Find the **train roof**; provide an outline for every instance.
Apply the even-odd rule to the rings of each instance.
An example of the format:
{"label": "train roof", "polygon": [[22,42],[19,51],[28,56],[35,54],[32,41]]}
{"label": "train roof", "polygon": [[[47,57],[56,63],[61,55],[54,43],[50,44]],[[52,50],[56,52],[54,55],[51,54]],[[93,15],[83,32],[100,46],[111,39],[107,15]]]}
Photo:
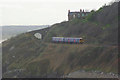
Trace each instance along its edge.
{"label": "train roof", "polygon": [[51,37],[54,38],[65,38],[63,37]]}
{"label": "train roof", "polygon": [[69,38],[74,39],[72,38],[79,39],[84,39],[82,37],[78,38],[72,37],[51,37],[54,38]]}

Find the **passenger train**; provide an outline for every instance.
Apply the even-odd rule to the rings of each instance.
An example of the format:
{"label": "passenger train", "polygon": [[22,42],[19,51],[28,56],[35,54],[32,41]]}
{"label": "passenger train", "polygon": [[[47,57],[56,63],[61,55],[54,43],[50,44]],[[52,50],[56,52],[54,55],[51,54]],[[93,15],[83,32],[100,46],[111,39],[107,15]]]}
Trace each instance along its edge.
{"label": "passenger train", "polygon": [[84,42],[83,38],[77,38],[65,37],[52,37],[52,42],[59,43],[83,43]]}

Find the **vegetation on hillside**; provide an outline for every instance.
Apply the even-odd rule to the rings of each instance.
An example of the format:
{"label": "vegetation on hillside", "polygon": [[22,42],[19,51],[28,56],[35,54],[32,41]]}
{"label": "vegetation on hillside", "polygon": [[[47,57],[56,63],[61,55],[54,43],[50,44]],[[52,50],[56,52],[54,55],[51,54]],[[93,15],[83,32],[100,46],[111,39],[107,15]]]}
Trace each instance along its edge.
{"label": "vegetation on hillside", "polygon": [[[117,33],[118,29],[117,22],[117,3],[113,3],[112,5],[105,7],[100,8],[98,11],[94,11],[89,14],[85,19],[75,19],[71,21],[69,21],[58,23],[53,25],[49,28],[41,29],[43,30],[38,30],[27,33],[22,34],[12,38],[4,42],[3,43],[3,77],[52,77],[61,76],[77,70],[84,70],[88,71],[95,70],[107,72],[112,72],[117,73],[117,59],[118,61],[117,54],[118,56],[117,49]],[[59,37],[83,37],[86,43],[82,44],[56,44],[51,42],[51,38],[56,36]],[[39,40],[33,36],[36,33],[40,33],[43,35],[43,39]],[[114,9],[114,14],[113,12]],[[18,70],[19,72],[16,71]]]}

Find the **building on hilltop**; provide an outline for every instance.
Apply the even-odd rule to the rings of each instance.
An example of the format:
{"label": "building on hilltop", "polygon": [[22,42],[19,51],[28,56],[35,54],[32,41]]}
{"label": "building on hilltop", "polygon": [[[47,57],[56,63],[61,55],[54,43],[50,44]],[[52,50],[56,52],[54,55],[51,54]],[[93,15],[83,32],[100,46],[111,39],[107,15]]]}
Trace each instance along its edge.
{"label": "building on hilltop", "polygon": [[70,10],[68,10],[68,21],[69,21],[76,18],[83,18],[89,14],[91,12],[85,12],[85,11],[80,9],[80,12],[70,12]]}

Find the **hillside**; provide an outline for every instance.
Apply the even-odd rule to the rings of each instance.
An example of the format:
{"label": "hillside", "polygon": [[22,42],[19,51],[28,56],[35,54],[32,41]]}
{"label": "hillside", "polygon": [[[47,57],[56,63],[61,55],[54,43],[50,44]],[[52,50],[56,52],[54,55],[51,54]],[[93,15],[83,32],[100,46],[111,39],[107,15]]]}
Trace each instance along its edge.
{"label": "hillside", "polygon": [[[70,73],[78,70],[93,71],[97,70],[98,71],[102,71],[107,73],[111,72],[113,73],[117,73],[118,54],[117,49],[118,49],[117,44],[118,29],[117,22],[117,9],[118,3],[113,3],[112,5],[108,6],[104,6],[100,8],[100,9],[96,11],[92,11],[85,19],[75,19],[71,21],[68,21],[55,24],[48,28],[43,29],[34,31],[27,33],[21,34],[8,40],[4,42],[3,43],[2,47],[3,51],[3,77],[59,77]],[[82,44],[56,44],[51,42],[51,37],[54,37],[52,36],[67,37],[83,37],[86,43]],[[36,33],[40,33],[43,35],[43,39],[39,40],[33,36]],[[114,14],[113,12],[114,9]]]}

